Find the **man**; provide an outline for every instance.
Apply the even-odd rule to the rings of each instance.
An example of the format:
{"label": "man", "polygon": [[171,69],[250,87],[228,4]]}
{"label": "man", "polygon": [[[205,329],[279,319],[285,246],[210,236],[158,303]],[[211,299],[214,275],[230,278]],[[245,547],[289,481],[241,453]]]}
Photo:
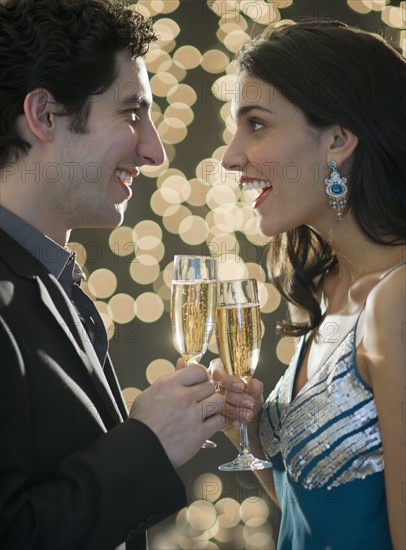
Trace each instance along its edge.
{"label": "man", "polygon": [[144,548],[145,529],[185,505],[184,489],[175,469],[195,454],[204,441],[223,426],[221,416],[212,412],[220,409],[224,399],[215,392],[204,368],[195,364],[160,380],[138,396],[128,416],[107,352],[107,338],[94,305],[80,288],[81,273],[66,245],[73,227],[115,227],[123,221],[123,206],[132,194],[129,185],[142,165],[160,165],[164,159],[163,148],[150,117],[151,94],[143,56],[155,37],[149,23],[116,0],[0,0],[0,348],[1,352],[0,413],[0,544],[1,548],[80,549]]}

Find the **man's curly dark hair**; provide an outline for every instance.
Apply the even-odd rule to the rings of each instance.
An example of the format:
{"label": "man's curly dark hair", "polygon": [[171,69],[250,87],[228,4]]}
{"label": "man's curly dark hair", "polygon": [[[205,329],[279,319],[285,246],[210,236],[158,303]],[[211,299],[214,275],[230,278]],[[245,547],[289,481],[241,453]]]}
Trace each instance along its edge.
{"label": "man's curly dark hair", "polygon": [[151,24],[142,15],[117,0],[0,0],[0,169],[10,162],[14,162],[29,149],[30,145],[19,136],[17,128],[17,119],[23,112],[24,97],[33,89],[40,87],[47,89],[64,109],[59,114],[70,117],[71,132],[85,133],[91,96],[102,94],[111,86],[117,77],[116,53],[127,50],[132,58],[145,55],[151,42],[157,39]]}

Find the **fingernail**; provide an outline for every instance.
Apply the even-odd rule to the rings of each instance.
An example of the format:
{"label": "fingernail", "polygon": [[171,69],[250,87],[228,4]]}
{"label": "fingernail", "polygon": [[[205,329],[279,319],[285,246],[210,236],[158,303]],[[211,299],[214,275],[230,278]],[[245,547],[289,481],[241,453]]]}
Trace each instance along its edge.
{"label": "fingernail", "polygon": [[254,408],[255,404],[254,402],[250,401],[246,402],[243,402],[242,405],[244,407],[252,410]]}
{"label": "fingernail", "polygon": [[242,392],[246,389],[246,385],[244,383],[238,382],[236,383],[234,383],[232,387],[233,390]]}

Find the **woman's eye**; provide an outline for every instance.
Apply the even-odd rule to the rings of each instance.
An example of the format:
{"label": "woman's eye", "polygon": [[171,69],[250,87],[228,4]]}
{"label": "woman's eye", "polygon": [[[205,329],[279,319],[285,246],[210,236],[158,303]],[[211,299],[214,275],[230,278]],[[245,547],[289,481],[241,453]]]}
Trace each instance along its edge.
{"label": "woman's eye", "polygon": [[264,124],[261,122],[257,120],[254,119],[250,121],[251,126],[253,130],[253,131],[257,131],[264,127]]}

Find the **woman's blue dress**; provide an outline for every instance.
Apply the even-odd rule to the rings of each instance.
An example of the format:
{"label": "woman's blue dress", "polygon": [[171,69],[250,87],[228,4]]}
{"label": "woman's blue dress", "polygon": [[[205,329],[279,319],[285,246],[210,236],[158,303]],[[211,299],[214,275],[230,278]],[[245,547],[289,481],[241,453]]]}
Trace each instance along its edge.
{"label": "woman's blue dress", "polygon": [[284,550],[320,549],[327,550],[382,550],[391,548],[385,493],[383,448],[375,403],[371,388],[361,379],[356,366],[356,323],[325,363],[292,400],[293,387],[296,371],[304,353],[306,342],[304,337],[289,367],[265,403],[260,426],[260,435],[263,448],[274,465],[273,470],[276,493],[282,509],[282,519],[277,548]]}

